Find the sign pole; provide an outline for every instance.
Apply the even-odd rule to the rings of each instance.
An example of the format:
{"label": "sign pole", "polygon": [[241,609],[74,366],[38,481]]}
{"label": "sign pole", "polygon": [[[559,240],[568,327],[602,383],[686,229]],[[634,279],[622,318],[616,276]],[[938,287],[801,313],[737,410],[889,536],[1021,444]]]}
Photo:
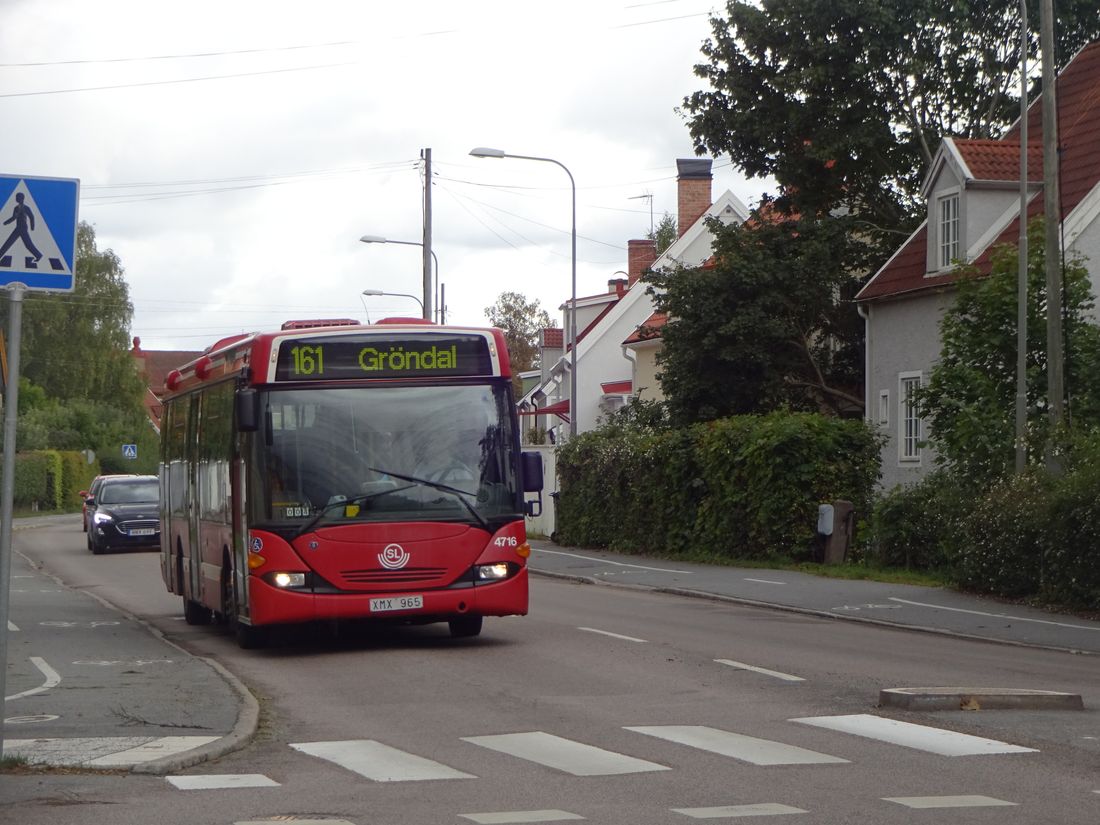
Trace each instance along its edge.
{"label": "sign pole", "polygon": [[[10,596],[14,478],[16,447],[16,428],[17,422],[23,294],[26,288],[22,283],[8,284],[10,306],[9,325],[8,381],[5,389],[4,410],[2,479],[0,483],[0,701],[6,697],[6,677],[8,658],[8,629]],[[3,716],[0,716],[0,759],[3,759]]]}

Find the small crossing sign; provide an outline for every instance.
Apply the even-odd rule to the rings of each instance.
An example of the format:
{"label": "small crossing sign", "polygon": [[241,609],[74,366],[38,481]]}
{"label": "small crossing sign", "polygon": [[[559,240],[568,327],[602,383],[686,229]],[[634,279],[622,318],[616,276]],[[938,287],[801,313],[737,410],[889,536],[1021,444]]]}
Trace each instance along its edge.
{"label": "small crossing sign", "polygon": [[137,456],[137,444],[124,444],[122,447],[122,454],[125,459],[136,460]]}
{"label": "small crossing sign", "polygon": [[69,179],[16,176],[0,176],[0,287],[20,282],[30,290],[49,291],[73,291],[79,190],[79,180]]}

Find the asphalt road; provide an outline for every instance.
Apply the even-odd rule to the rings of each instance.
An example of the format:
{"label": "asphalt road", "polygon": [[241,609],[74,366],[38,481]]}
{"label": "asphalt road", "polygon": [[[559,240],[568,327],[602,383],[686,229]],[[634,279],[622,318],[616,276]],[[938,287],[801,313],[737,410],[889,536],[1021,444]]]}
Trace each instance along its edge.
{"label": "asphalt road", "polygon": [[[530,616],[487,621],[482,638],[455,641],[437,626],[368,634],[291,634],[270,650],[240,651],[227,633],[182,624],[178,600],[162,591],[155,554],[93,557],[84,550],[78,521],[17,534],[21,550],[69,583],[72,598],[101,595],[199,661],[219,662],[257,695],[262,709],[257,732],[245,746],[217,759],[156,776],[74,773],[0,777],[0,822],[60,825],[83,823],[229,823],[320,820],[335,824],[584,821],[638,825],[769,815],[816,823],[1095,823],[1100,811],[1100,658],[1063,652],[1012,639],[1008,645],[976,639],[971,631],[924,632],[843,618],[862,611],[832,609],[888,603],[899,591],[837,600],[806,585],[815,607],[787,603],[801,584],[783,575],[698,568],[545,547],[535,553]],[[876,706],[883,687],[946,684],[993,685],[1080,693],[1085,711],[901,712]],[[735,602],[727,592],[687,598],[663,584],[634,580],[649,575],[693,577],[690,589],[777,588],[783,595],[781,611]],[[66,691],[70,654],[54,656],[63,681],[42,694],[47,700]],[[188,691],[167,696],[193,713],[214,712]],[[1029,615],[1011,613],[1012,621],[974,618],[1007,635]],[[71,724],[82,703],[75,699],[53,724]],[[66,628],[57,628],[42,639],[44,658]],[[558,576],[627,585],[593,586]],[[908,604],[887,615],[910,614]],[[898,740],[916,731],[922,740]]]}

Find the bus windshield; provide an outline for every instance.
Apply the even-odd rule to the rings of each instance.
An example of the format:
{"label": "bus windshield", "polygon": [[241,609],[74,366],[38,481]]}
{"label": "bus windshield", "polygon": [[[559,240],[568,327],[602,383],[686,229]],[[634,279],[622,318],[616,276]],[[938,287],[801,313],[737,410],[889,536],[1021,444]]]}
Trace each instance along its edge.
{"label": "bus windshield", "polygon": [[517,476],[517,437],[511,425],[508,385],[451,385],[445,386],[388,386],[267,390],[263,396],[264,423],[252,437],[249,507],[252,522],[299,531],[348,523],[434,521],[467,522],[491,531],[522,514],[522,497]]}

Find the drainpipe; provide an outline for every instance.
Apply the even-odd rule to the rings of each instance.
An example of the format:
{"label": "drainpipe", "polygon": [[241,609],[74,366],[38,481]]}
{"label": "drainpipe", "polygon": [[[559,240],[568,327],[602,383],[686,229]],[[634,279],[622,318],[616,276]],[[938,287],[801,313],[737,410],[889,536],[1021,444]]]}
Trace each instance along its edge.
{"label": "drainpipe", "polygon": [[864,375],[865,415],[865,419],[868,423],[872,423],[871,386],[872,340],[869,332],[870,322],[870,307],[858,302],[856,306],[859,316],[865,321],[865,356]]}

